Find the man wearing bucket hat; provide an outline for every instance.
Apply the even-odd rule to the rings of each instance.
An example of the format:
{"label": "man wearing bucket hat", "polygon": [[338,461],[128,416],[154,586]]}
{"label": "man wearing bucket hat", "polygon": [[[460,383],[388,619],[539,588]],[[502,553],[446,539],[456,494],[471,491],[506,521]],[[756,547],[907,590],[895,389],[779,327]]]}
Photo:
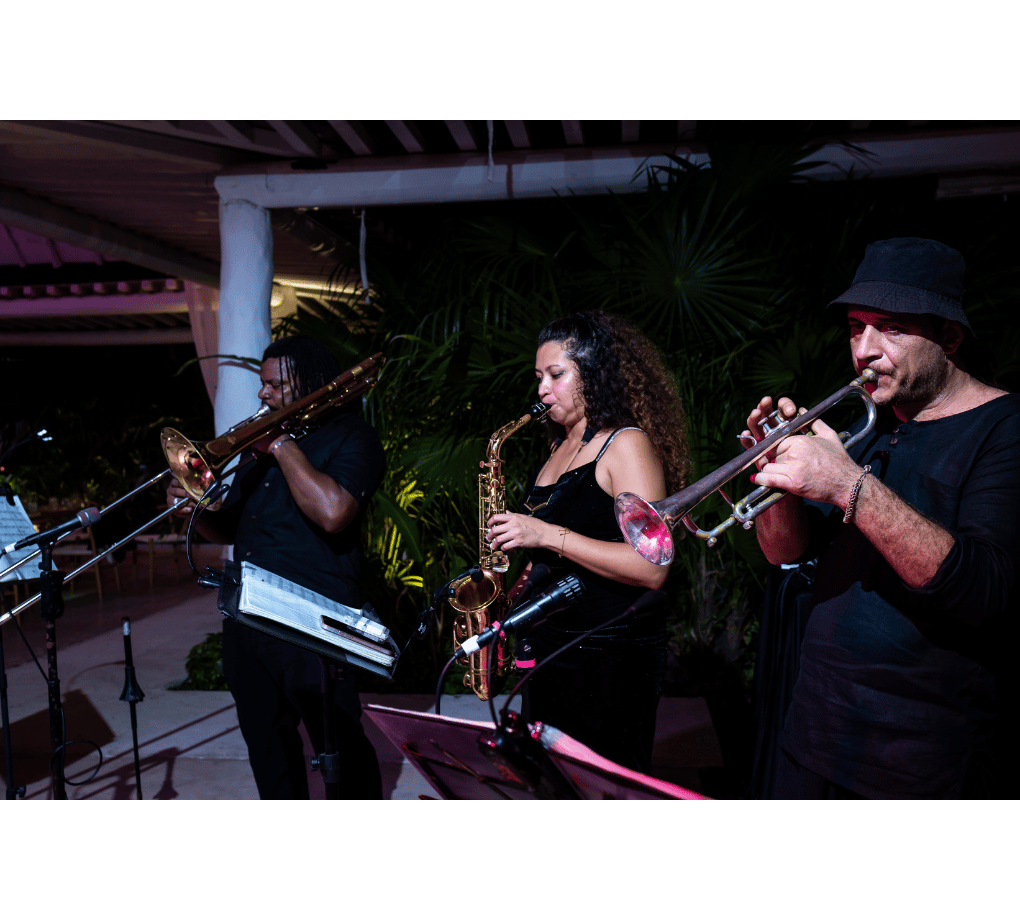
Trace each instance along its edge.
{"label": "man wearing bucket hat", "polygon": [[[879,410],[875,429],[847,453],[835,432],[820,419],[811,426],[816,437],[792,436],[761,462],[753,482],[792,493],[756,520],[759,545],[773,565],[818,559],[812,608],[801,647],[800,669],[780,741],[783,755],[776,769],[776,798],[921,798],[998,797],[1010,791],[1000,784],[1010,736],[1003,724],[1015,711],[1006,697],[1005,667],[1015,615],[1020,544],[1020,398],[979,379],[972,353],[974,338],[962,306],[964,262],[959,252],[932,240],[905,238],[871,243],[848,291],[828,305],[849,327],[852,360],[858,374],[871,367],[879,376],[868,388]],[[761,441],[763,420],[774,408],[768,396],[748,416],[748,432]],[[776,405],[787,418],[797,413],[796,404],[784,397]]]}

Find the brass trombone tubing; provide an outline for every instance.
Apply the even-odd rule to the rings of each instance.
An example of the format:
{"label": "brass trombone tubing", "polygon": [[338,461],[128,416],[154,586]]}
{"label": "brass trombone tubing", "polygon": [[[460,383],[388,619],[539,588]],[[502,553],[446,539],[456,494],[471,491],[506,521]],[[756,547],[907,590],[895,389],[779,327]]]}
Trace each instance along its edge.
{"label": "brass trombone tubing", "polygon": [[[70,581],[99,561],[105,555],[115,551],[132,539],[169,515],[178,508],[192,500],[188,497],[179,501],[104,551],[102,555],[98,554],[63,578],[65,583]],[[101,516],[158,482],[172,471],[168,468],[99,511]],[[40,599],[41,593],[24,601],[0,617],[0,626],[19,614]],[[0,574],[0,579],[40,555],[42,550],[35,550],[33,553],[18,561]]]}

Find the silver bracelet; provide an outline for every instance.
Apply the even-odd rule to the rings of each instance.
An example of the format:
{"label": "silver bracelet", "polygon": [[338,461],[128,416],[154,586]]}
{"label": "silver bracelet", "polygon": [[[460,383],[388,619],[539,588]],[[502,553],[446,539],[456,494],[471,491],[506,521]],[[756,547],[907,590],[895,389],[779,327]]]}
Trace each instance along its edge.
{"label": "silver bracelet", "polygon": [[284,433],[271,444],[268,449],[269,453],[275,456],[275,452],[281,444],[288,440],[295,440],[294,435],[290,433]]}
{"label": "silver bracelet", "polygon": [[853,487],[849,501],[847,505],[843,521],[844,524],[850,523],[854,516],[856,505],[863,482],[865,478],[871,471],[871,466],[866,464],[860,476],[856,481]]}

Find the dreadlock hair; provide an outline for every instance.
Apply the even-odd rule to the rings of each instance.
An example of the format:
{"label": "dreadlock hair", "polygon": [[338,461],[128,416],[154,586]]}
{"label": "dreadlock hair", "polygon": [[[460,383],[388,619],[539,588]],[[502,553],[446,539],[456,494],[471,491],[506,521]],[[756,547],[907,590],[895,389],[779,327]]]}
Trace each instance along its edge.
{"label": "dreadlock hair", "polygon": [[343,369],[330,349],[320,341],[308,335],[290,335],[272,342],[264,351],[262,361],[273,358],[280,359],[282,377],[289,382],[295,399],[300,399],[319,389],[342,373]]}
{"label": "dreadlock hair", "polygon": [[587,422],[595,430],[635,425],[645,431],[660,457],[669,491],[678,491],[688,483],[692,467],[687,441],[685,412],[672,374],[666,367],[659,349],[639,330],[621,317],[598,311],[577,313],[551,322],[544,327],[538,337],[538,346],[552,342],[559,343],[578,368]]}

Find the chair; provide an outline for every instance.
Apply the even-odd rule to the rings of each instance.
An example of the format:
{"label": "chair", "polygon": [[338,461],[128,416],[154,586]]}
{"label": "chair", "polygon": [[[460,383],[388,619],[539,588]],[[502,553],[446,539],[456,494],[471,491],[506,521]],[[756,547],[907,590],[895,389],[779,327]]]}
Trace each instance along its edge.
{"label": "chair", "polygon": [[[52,551],[53,564],[56,569],[60,569],[69,573],[83,563],[95,558],[97,552],[91,527],[65,538],[53,546]],[[98,598],[101,602],[103,598],[102,580],[98,562],[92,566],[95,578]],[[117,587],[119,592],[119,575],[117,575]]]}
{"label": "chair", "polygon": [[179,550],[186,544],[186,529],[188,518],[182,518],[169,524],[169,527],[158,533],[143,534],[136,537],[138,545],[148,545],[149,569],[149,586],[151,591],[154,585],[154,576],[156,553],[156,549],[167,549],[171,552],[176,580],[181,580],[180,554]]}

